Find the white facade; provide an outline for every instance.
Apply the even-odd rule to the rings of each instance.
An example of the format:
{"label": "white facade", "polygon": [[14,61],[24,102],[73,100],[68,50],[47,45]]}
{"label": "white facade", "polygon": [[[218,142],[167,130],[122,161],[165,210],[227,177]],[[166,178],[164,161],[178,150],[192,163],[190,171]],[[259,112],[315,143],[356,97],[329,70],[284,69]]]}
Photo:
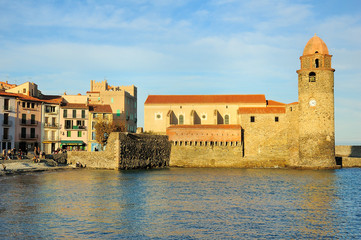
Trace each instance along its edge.
{"label": "white facade", "polygon": [[42,145],[42,149],[46,154],[50,154],[54,151],[60,148],[60,105],[56,104],[44,103],[42,106],[42,125],[41,132],[42,140],[41,138]]}
{"label": "white facade", "polygon": [[1,145],[0,143],[1,154],[4,149],[6,150],[11,149],[15,147],[15,131],[16,109],[16,101],[14,96],[12,96],[0,95],[0,129]]}

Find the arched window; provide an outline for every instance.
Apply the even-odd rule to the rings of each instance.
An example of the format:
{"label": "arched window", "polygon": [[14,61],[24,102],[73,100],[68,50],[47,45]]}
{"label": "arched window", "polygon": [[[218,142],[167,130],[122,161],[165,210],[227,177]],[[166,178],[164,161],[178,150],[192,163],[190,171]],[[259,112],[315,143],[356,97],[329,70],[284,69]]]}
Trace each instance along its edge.
{"label": "arched window", "polygon": [[183,115],[179,115],[179,124],[182,125],[184,124],[184,116]]}
{"label": "arched window", "polygon": [[315,68],[319,68],[319,59],[315,59]]}
{"label": "arched window", "polygon": [[309,75],[309,82],[316,82],[316,76],[315,72],[310,72]]}
{"label": "arched window", "polygon": [[225,121],[225,124],[229,124],[229,115],[225,115],[225,119],[224,117]]}

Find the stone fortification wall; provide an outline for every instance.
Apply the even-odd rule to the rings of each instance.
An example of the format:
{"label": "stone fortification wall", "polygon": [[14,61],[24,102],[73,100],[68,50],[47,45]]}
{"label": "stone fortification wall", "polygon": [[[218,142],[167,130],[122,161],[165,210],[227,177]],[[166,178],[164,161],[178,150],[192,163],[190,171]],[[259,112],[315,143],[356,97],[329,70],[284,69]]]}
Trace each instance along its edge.
{"label": "stone fortification wall", "polygon": [[98,152],[74,151],[70,151],[67,153],[68,157],[68,164],[74,165],[79,162],[89,168],[112,169],[119,169],[119,158],[117,158],[117,154],[119,151],[119,133],[111,133],[108,139],[107,147],[104,151]]}
{"label": "stone fortification wall", "polygon": [[253,159],[256,161],[263,159],[262,161],[270,160],[273,161],[281,161],[285,162],[289,160],[289,154],[288,131],[289,122],[287,114],[281,113],[272,113],[270,114],[242,114],[240,117],[241,124],[244,129],[244,155],[246,158]]}
{"label": "stone fortification wall", "polygon": [[171,148],[171,146],[167,136],[161,135],[134,134],[133,134],[120,134],[119,138],[120,142],[120,155],[119,168],[122,169],[147,168],[164,167],[169,165],[169,159]]}
{"label": "stone fortification wall", "polygon": [[335,146],[336,156],[337,157],[340,159],[341,159],[341,164],[343,168],[360,167],[361,167],[361,146],[356,146],[338,145],[340,146]]}
{"label": "stone fortification wall", "polygon": [[216,146],[212,145],[202,146],[186,146],[172,145],[172,148],[169,165],[172,167],[223,167],[246,168],[269,168],[284,167],[288,165],[284,159],[267,159],[247,157],[243,157],[243,145],[233,146]]}
{"label": "stone fortification wall", "polygon": [[97,152],[86,152],[80,151],[68,152],[68,164],[75,164],[79,162],[89,168],[116,169],[152,168],[168,166],[171,147],[167,136],[163,136],[140,134],[118,133],[111,133],[108,139],[108,142],[105,151]]}
{"label": "stone fortification wall", "polygon": [[335,148],[336,156],[341,157],[361,157],[361,146],[356,146],[338,145],[340,146],[335,146]]}

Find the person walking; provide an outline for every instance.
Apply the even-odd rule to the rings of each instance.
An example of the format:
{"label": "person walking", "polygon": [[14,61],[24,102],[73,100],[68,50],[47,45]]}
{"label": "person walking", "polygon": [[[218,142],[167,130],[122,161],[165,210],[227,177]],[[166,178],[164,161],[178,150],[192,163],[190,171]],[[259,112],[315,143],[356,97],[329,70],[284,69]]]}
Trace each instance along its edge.
{"label": "person walking", "polygon": [[6,149],[3,149],[3,156],[4,160],[7,160],[7,154]]}

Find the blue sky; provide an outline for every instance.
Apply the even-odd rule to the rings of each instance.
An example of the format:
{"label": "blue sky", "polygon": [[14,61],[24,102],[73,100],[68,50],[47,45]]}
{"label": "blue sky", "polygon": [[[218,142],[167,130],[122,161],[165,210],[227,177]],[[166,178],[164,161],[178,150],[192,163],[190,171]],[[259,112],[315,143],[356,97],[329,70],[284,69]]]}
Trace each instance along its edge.
{"label": "blue sky", "polygon": [[0,0],[0,80],[19,84],[28,81],[36,82],[44,94],[61,94],[65,91],[69,94],[85,93],[89,88],[91,79],[99,81],[106,79],[110,85],[136,85],[138,89],[138,111],[139,125],[143,126],[143,104],[148,94],[266,94],[266,98],[287,103],[297,101],[297,76],[296,71],[300,66],[299,58],[307,42],[315,33],[325,41],[333,58],[332,66],[336,69],[335,78],[336,144],[361,144],[361,1],[348,1],[324,0],[314,1],[288,0],[270,1],[266,0],[252,1],[228,0],[182,0],[62,1],[34,1],[28,0],[6,1]]}

